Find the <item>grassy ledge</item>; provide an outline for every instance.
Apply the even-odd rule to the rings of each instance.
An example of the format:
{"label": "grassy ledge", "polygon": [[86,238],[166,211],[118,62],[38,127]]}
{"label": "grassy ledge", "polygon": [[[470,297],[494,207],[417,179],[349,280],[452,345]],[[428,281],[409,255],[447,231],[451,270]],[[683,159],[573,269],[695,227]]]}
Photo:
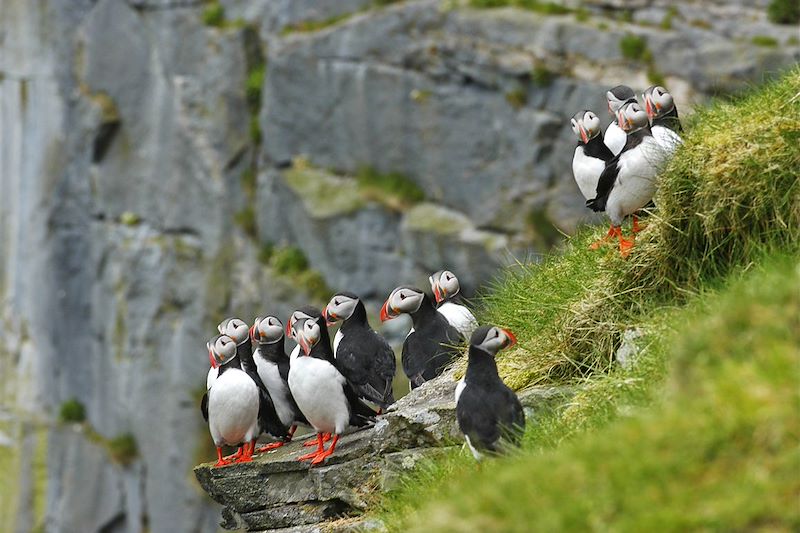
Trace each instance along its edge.
{"label": "grassy ledge", "polygon": [[[589,228],[569,241],[561,254],[509,270],[484,297],[480,320],[512,328],[521,343],[497,359],[502,376],[515,389],[542,383],[579,383],[581,392],[560,410],[530,424],[520,453],[476,467],[467,453],[453,452],[425,465],[375,505],[389,531],[490,531],[751,529],[798,530],[800,513],[796,503],[800,488],[799,420],[800,318],[800,67],[780,79],[732,102],[718,102],[696,112],[684,137],[685,144],[662,174],[655,210],[627,262],[611,248],[591,253],[586,246],[606,229]],[[638,333],[635,363],[623,369],[613,359],[625,333]]]}

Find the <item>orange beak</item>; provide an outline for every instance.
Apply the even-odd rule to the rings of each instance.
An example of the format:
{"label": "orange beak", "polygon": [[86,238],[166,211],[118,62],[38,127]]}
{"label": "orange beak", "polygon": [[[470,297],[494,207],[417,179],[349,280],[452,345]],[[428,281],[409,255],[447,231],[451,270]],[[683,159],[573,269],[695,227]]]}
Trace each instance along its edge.
{"label": "orange beak", "polygon": [[579,124],[579,129],[581,137],[582,140],[584,144],[588,143],[589,138],[587,133],[583,125]]}
{"label": "orange beak", "polygon": [[322,313],[323,317],[326,321],[326,326],[330,327],[331,326],[335,324],[338,319],[338,317],[333,313],[329,313],[327,305],[323,310]]}
{"label": "orange beak", "polygon": [[302,350],[307,357],[310,353],[311,347],[310,347],[305,339],[301,334],[299,337],[298,343],[301,347]]}
{"label": "orange beak", "polygon": [[445,299],[446,295],[442,289],[441,288],[438,282],[434,284],[433,290],[436,303],[439,304]]}
{"label": "orange beak", "polygon": [[651,101],[651,100],[648,96],[645,100],[646,114],[647,112],[648,117],[652,119],[654,116],[653,107]]}
{"label": "orange beak", "polygon": [[286,324],[286,331],[285,333],[286,337],[291,338],[292,338],[292,332],[290,324],[291,324],[291,316],[290,316]]}
{"label": "orange beak", "polygon": [[391,315],[389,311],[389,300],[387,299],[384,303],[381,309],[380,314],[380,318],[381,322],[384,322],[393,318],[395,317]]}
{"label": "orange beak", "polygon": [[215,359],[211,350],[209,348],[208,352],[211,368],[215,368],[217,367]]}
{"label": "orange beak", "polygon": [[509,343],[504,347],[510,347],[514,346],[517,342],[517,340],[515,336],[510,330],[505,329],[501,330],[505,333],[509,340]]}

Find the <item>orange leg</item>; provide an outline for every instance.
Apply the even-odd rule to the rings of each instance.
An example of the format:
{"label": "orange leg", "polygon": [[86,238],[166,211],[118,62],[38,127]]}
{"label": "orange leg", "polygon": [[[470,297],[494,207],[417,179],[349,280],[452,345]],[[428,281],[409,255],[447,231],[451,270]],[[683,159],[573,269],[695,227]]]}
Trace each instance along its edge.
{"label": "orange leg", "polygon": [[619,244],[620,254],[623,259],[627,258],[630,254],[630,252],[634,245],[634,235],[631,235],[630,239],[626,239],[622,234],[621,226],[615,229],[617,236],[619,240]]}
{"label": "orange leg", "polygon": [[324,449],[324,444],[323,433],[317,433],[317,449],[314,451],[307,454],[301,456],[296,459],[299,461],[303,461],[315,458],[318,454],[323,453]]}
{"label": "orange leg", "polygon": [[[303,446],[308,447],[314,446],[318,444],[318,438],[314,438],[316,439],[311,439],[303,443]],[[323,442],[327,442],[330,440],[331,436],[329,433],[321,433]]]}
{"label": "orange leg", "polygon": [[643,230],[645,226],[641,226],[639,225],[637,216],[634,213],[633,217],[633,221],[632,232],[635,234]]}
{"label": "orange leg", "polygon": [[216,451],[217,449],[217,454],[218,460],[215,464],[214,466],[217,467],[226,466],[232,463],[231,462],[230,460],[222,456],[222,448],[217,446]]}
{"label": "orange leg", "polygon": [[235,454],[230,455],[226,457],[225,458],[225,459],[232,462],[237,460],[242,457],[243,451],[243,447],[240,446]]}
{"label": "orange leg", "polygon": [[287,443],[283,441],[277,441],[261,446],[256,449],[254,453],[257,454],[265,453],[265,452],[276,449],[285,445]]}
{"label": "orange leg", "polygon": [[602,238],[594,242],[590,245],[590,249],[595,250],[599,249],[603,245],[612,240],[615,235],[615,226],[611,225],[606,235]]}
{"label": "orange leg", "polygon": [[335,435],[334,437],[328,450],[322,452],[316,455],[316,456],[311,462],[311,466],[317,465],[321,463],[328,457],[333,454],[340,435]]}
{"label": "orange leg", "polygon": [[255,440],[251,441],[243,446],[243,453],[241,457],[235,463],[242,463],[251,462],[253,454],[255,447]]}

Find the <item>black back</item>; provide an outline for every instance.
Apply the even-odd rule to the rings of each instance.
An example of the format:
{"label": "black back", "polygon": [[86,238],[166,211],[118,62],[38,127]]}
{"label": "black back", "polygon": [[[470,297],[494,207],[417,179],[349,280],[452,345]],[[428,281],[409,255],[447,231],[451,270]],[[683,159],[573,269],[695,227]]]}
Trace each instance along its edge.
{"label": "black back", "polygon": [[[361,401],[350,382],[347,380],[343,387],[344,392],[348,402],[348,406],[350,413],[350,425],[362,427],[375,420],[376,412]],[[313,314],[309,313],[304,310],[308,315],[320,325],[321,335],[320,341],[313,346],[308,356],[327,361],[335,367],[336,366],[325,319],[319,311],[315,310]]]}
{"label": "black back", "polygon": [[351,316],[343,322],[340,330],[343,336],[336,350],[335,363],[337,368],[352,386],[359,397],[366,399],[384,408],[394,403],[392,381],[396,371],[395,355],[387,341],[370,327],[364,305],[359,299]]}
{"label": "black back", "polygon": [[[280,377],[288,389],[288,377],[290,362],[289,356],[285,350],[285,338],[281,338],[280,340],[272,343],[258,343],[258,353],[268,361],[277,365]],[[292,395],[289,393],[289,398],[296,422],[307,424],[307,421],[297,405]]]}
{"label": "black back", "polygon": [[588,143],[578,142],[578,146],[583,147],[584,153],[586,156],[602,160],[602,161],[607,162],[615,157],[603,140],[602,134],[599,134],[590,139]]}
{"label": "black back", "polygon": [[456,410],[457,421],[462,432],[467,435],[473,447],[482,452],[500,452],[500,438],[518,446],[525,428],[525,417],[523,408],[515,393],[503,383],[498,374],[494,356],[474,346],[470,346],[467,371],[465,376],[466,386],[459,398]]}
{"label": "black back", "polygon": [[458,349],[454,345],[460,344],[463,340],[460,332],[449,323],[446,318],[437,311],[428,295],[424,294],[422,303],[416,312],[411,314],[415,331],[405,339],[402,351],[402,360],[403,370],[409,378],[413,389],[441,374],[447,366],[458,354]]}
{"label": "black back", "polygon": [[596,212],[604,211],[609,196],[617,179],[619,171],[618,163],[621,156],[627,152],[634,149],[640,145],[645,138],[652,135],[649,126],[627,134],[626,144],[620,153],[609,161],[599,179],[596,191],[596,197],[587,201],[586,206]]}
{"label": "black back", "polygon": [[[271,397],[266,387],[260,378],[253,358],[251,342],[249,338],[238,345],[236,359],[240,359],[242,369],[257,385],[259,392],[259,411],[258,415],[261,432],[266,432],[274,437],[284,439],[288,437],[288,428],[281,423],[276,411]],[[224,366],[220,368],[220,376],[222,373]]]}
{"label": "black back", "polygon": [[662,126],[668,128],[677,133],[683,132],[677,109],[674,105],[671,110],[663,116],[657,118],[653,120],[653,125]]}

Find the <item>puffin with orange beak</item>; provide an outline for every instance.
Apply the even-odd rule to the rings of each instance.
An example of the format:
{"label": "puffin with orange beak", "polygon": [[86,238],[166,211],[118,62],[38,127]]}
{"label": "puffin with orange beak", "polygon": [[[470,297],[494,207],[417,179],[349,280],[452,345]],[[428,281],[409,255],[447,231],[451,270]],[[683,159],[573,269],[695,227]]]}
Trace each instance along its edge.
{"label": "puffin with orange beak", "polygon": [[667,90],[660,86],[650,86],[642,95],[646,111],[650,120],[652,133],[663,149],[672,154],[683,141],[679,135],[682,129],[677,109],[672,96]]}
{"label": "puffin with orange beak", "polygon": [[437,311],[443,315],[453,327],[457,329],[464,338],[469,338],[478,325],[477,321],[471,311],[466,305],[461,295],[461,290],[459,281],[455,274],[448,270],[440,270],[428,277],[437,306]]}
{"label": "puffin with orange beak", "polygon": [[476,460],[480,460],[484,454],[496,454],[503,451],[510,445],[518,446],[525,429],[525,417],[523,408],[515,393],[504,384],[498,373],[495,357],[499,351],[515,344],[517,340],[511,331],[494,326],[485,325],[476,329],[470,340],[467,370],[465,376],[458,384],[455,393],[457,423]]}
{"label": "puffin with orange beak", "polygon": [[379,406],[382,411],[395,402],[391,385],[397,368],[394,352],[386,340],[371,328],[368,321],[365,307],[359,296],[349,292],[339,292],[332,297],[323,311],[323,315],[329,325],[342,321],[342,325],[335,335],[333,347],[336,367],[345,377],[360,397]]}
{"label": "puffin with orange beak", "polygon": [[656,178],[659,170],[668,155],[654,138],[650,130],[647,114],[635,101],[622,106],[617,114],[619,127],[627,133],[627,142],[623,151],[608,163],[598,181],[596,197],[587,201],[587,206],[595,211],[605,211],[612,224],[612,236],[619,239],[620,254],[626,259],[634,245],[634,234],[627,240],[622,234],[621,225],[625,216],[633,215],[633,234],[639,231],[638,222],[635,214],[652,200],[657,185]]}
{"label": "puffin with orange beak", "polygon": [[[301,348],[301,353],[290,367],[288,377],[289,388],[302,413],[317,432],[317,450],[299,457],[300,461],[310,460],[312,466],[320,464],[334,452],[340,436],[349,425],[362,427],[374,421],[375,412],[362,402],[344,377],[336,368],[332,361],[333,357],[329,337],[323,316],[317,312],[310,318],[299,317],[293,324],[294,336]],[[324,449],[325,434],[334,436],[328,449]]]}
{"label": "puffin with orange beak", "polygon": [[[637,102],[633,89],[625,85],[619,85],[610,89],[606,94],[607,104],[609,113],[616,119],[618,112],[624,104]],[[607,128],[603,140],[606,145],[614,156],[619,155],[625,146],[627,139],[625,131],[618,125],[616,121],[612,121]]]}
{"label": "puffin with orange beak", "polygon": [[429,296],[418,288],[402,286],[394,289],[382,307],[380,317],[382,321],[393,319],[402,314],[410,314],[413,324],[413,329],[405,339],[402,350],[402,362],[403,370],[409,378],[411,389],[417,388],[425,382],[441,374],[447,366],[459,353],[457,345],[463,342],[463,338],[457,329],[452,326],[443,315],[436,310]]}

